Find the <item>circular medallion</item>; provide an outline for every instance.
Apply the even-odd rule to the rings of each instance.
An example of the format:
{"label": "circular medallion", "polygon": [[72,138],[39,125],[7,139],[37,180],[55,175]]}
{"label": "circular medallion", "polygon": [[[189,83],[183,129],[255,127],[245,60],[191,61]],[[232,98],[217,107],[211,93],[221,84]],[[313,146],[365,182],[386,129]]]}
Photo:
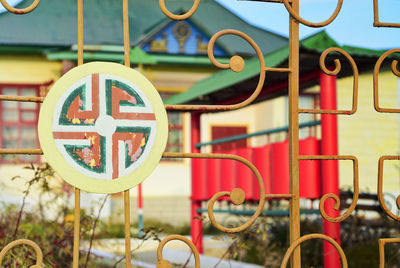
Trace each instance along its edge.
{"label": "circular medallion", "polygon": [[158,93],[151,83],[137,71],[115,63],[93,62],[74,68],[58,80],[51,89],[45,99],[40,110],[38,131],[40,142],[45,158],[53,168],[62,178],[75,187],[89,192],[102,193],[116,193],[132,188],[148,177],[157,165],[165,149],[168,133],[168,124],[166,112],[162,101]]}

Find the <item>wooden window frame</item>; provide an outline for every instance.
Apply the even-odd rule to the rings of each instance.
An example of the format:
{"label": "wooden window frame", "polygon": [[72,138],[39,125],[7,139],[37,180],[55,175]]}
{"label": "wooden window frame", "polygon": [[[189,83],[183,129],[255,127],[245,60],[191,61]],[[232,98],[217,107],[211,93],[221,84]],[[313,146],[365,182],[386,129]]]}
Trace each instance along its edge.
{"label": "wooden window frame", "polygon": [[[3,127],[18,127],[17,144],[17,148],[22,148],[22,127],[34,127],[36,130],[35,144],[36,148],[27,148],[32,149],[40,148],[37,131],[38,125],[38,121],[40,106],[37,102],[36,104],[36,108],[32,109],[22,108],[22,102],[17,102],[17,109],[9,109],[11,110],[18,111],[18,122],[8,122],[3,120],[3,113],[6,108],[3,108],[3,103],[6,101],[0,101],[0,148],[4,148],[3,145]],[[35,90],[35,96],[40,96],[42,84],[22,84],[4,83],[0,83],[0,95],[3,95],[3,90],[9,88],[16,89],[19,97],[24,89],[31,89]],[[33,161],[24,161],[21,156],[17,155],[14,161],[6,160],[2,156],[0,159],[0,164],[11,164],[34,163],[38,164],[42,161],[40,155],[35,156]],[[33,121],[24,121],[22,118],[22,112],[34,112],[36,116]]]}

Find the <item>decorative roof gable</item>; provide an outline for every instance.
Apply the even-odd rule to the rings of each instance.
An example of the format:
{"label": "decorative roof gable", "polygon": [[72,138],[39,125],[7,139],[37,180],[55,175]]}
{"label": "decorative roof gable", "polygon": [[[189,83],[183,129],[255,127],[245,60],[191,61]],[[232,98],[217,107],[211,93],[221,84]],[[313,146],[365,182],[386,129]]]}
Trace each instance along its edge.
{"label": "decorative roof gable", "polygon": [[[203,56],[207,54],[207,48],[210,37],[202,31],[191,20],[181,21],[168,21],[158,32],[153,34],[142,43],[141,47],[145,52],[150,53],[176,54],[187,55],[201,55]],[[214,50],[215,56],[228,56],[229,54],[216,44]]]}

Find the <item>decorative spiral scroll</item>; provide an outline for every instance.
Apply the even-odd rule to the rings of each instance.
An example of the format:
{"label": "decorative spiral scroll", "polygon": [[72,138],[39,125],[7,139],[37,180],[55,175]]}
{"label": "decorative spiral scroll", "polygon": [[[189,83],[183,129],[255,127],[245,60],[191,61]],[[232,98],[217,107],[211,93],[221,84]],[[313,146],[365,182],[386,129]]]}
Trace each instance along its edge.
{"label": "decorative spiral scroll", "polygon": [[178,240],[183,242],[189,246],[192,251],[194,255],[195,261],[195,268],[200,268],[200,261],[199,254],[195,246],[190,240],[183,236],[179,235],[170,235],[162,240],[159,245],[157,249],[157,256],[158,262],[156,267],[159,268],[172,268],[172,264],[168,261],[163,259],[162,255],[162,251],[166,243],[167,243],[172,240]]}
{"label": "decorative spiral scroll", "polygon": [[232,189],[232,192],[224,191],[215,194],[210,200],[208,207],[208,213],[210,220],[214,226],[221,231],[228,233],[236,233],[241,231],[249,227],[257,218],[260,214],[264,206],[266,196],[265,191],[264,183],[260,174],[256,167],[252,163],[246,159],[242,157],[236,155],[224,154],[215,154],[207,153],[209,154],[197,153],[170,153],[165,152],[162,157],[169,158],[200,158],[223,159],[228,159],[238,161],[244,164],[251,169],[255,176],[258,182],[260,189],[260,198],[258,206],[255,212],[251,218],[245,223],[240,226],[232,228],[227,228],[219,224],[216,220],[214,216],[213,209],[214,203],[220,198],[226,196],[230,197],[231,201],[236,205],[242,204],[245,200],[245,194],[243,190],[239,188]]}
{"label": "decorative spiral scroll", "polygon": [[283,0],[283,2],[287,10],[294,19],[303,24],[307,26],[316,28],[325,26],[329,24],[334,20],[335,20],[341,9],[343,2],[343,0],[338,0],[338,3],[334,12],[329,19],[319,23],[315,23],[307,21],[302,18],[294,11],[289,2],[289,0]]}
{"label": "decorative spiral scroll", "polygon": [[[378,82],[380,68],[383,61],[390,55],[396,53],[400,53],[400,49],[391,49],[383,54],[378,60],[374,68],[373,78],[374,96],[374,106],[376,111],[386,113],[400,113],[400,109],[386,108],[381,108],[379,105],[379,80]],[[393,74],[397,76],[398,77],[400,77],[400,71],[398,68],[398,60],[393,60],[391,66]]]}
{"label": "decorative spiral scroll", "polygon": [[34,0],[34,2],[29,6],[25,8],[19,9],[15,8],[11,6],[7,3],[7,0],[0,0],[0,2],[4,7],[6,9],[10,12],[14,13],[15,14],[24,14],[28,13],[32,11],[39,5],[40,1],[41,0]]}
{"label": "decorative spiral scroll", "polygon": [[325,203],[328,198],[331,198],[335,200],[334,209],[339,211],[340,207],[340,200],[338,196],[332,193],[325,194],[321,199],[319,205],[319,209],[322,216],[325,220],[332,222],[340,222],[346,219],[354,210],[358,201],[359,193],[359,185],[358,159],[354,156],[341,156],[333,155],[329,156],[319,155],[300,155],[299,160],[353,160],[353,182],[354,188],[353,199],[351,204],[346,212],[342,215],[334,218],[328,215],[325,210]]}
{"label": "decorative spiral scroll", "polygon": [[341,71],[341,63],[339,59],[334,59],[335,66],[335,70],[329,70],[326,65],[326,58],[328,54],[332,52],[336,52],[342,54],[348,61],[351,65],[353,72],[353,91],[352,110],[340,110],[318,109],[299,109],[300,113],[326,114],[345,114],[349,115],[353,114],[357,111],[358,99],[358,84],[359,74],[357,66],[353,58],[347,52],[340,48],[332,47],[325,50],[321,55],[319,63],[321,69],[324,73],[328,75],[335,76]]}
{"label": "decorative spiral scroll", "polygon": [[0,255],[0,266],[2,262],[4,257],[9,250],[16,246],[21,245],[26,245],[30,246],[35,250],[36,254],[36,264],[29,267],[32,268],[42,268],[43,256],[42,252],[40,248],[37,244],[32,241],[24,239],[19,239],[21,240],[16,240],[10,243],[5,247],[1,250]]}
{"label": "decorative spiral scroll", "polygon": [[[377,193],[379,202],[381,207],[385,212],[385,213],[393,219],[397,221],[400,221],[400,216],[398,216],[391,212],[387,206],[386,206],[383,195],[383,165],[385,160],[400,160],[400,156],[383,156],[379,158],[378,171],[378,180]],[[400,194],[396,199],[397,208],[400,209]]]}
{"label": "decorative spiral scroll", "polygon": [[335,247],[339,254],[341,259],[342,265],[343,268],[347,268],[348,266],[347,259],[343,250],[340,246],[335,240],[328,236],[321,234],[309,234],[304,236],[303,236],[298,239],[291,244],[285,255],[280,267],[285,268],[286,267],[290,257],[295,249],[303,242],[308,240],[315,239],[320,239],[328,241],[331,244]]}
{"label": "decorative spiral scroll", "polygon": [[233,110],[238,109],[247,105],[254,101],[257,97],[261,91],[265,80],[266,72],[265,62],[264,57],[261,50],[254,40],[244,33],[237,30],[230,29],[226,29],[216,33],[210,40],[208,46],[208,56],[211,62],[217,67],[224,69],[230,69],[235,72],[240,72],[244,69],[245,65],[245,60],[241,57],[236,55],[230,58],[229,64],[223,64],[219,62],[215,59],[214,52],[214,45],[217,39],[222,36],[230,34],[239,36],[248,42],[252,46],[256,53],[258,57],[260,64],[260,74],[258,83],[256,88],[251,95],[245,100],[239,103],[230,105],[165,105],[166,110],[204,111],[222,111]]}
{"label": "decorative spiral scroll", "polygon": [[194,14],[198,7],[200,3],[200,0],[194,0],[193,6],[191,8],[187,13],[181,15],[177,15],[170,12],[167,8],[165,4],[165,0],[159,0],[159,3],[161,11],[168,17],[174,20],[184,20],[190,17]]}

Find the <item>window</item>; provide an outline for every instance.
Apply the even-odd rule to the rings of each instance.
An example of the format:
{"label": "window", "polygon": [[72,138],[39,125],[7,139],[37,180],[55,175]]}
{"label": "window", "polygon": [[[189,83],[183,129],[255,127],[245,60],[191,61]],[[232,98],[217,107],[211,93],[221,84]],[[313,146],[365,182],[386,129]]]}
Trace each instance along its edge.
{"label": "window", "polygon": [[[183,150],[183,127],[182,116],[181,112],[167,112],[169,128],[169,135],[166,147],[166,152],[182,152]],[[163,100],[164,100],[168,99],[171,95],[172,94],[166,93],[160,93],[161,96]],[[164,160],[169,161],[180,161],[180,159],[170,158],[166,159],[162,159]]]}
{"label": "window", "polygon": [[181,114],[178,112],[168,112],[169,132],[169,136],[166,148],[167,153],[168,152],[182,152],[183,150],[183,145],[182,140],[183,142],[182,131],[183,133],[182,119]]}
{"label": "window", "polygon": [[[0,101],[0,148],[11,149],[18,149],[22,148],[27,149],[32,149],[39,148],[39,144],[37,134],[37,125],[39,109],[39,103],[27,102]],[[0,95],[23,96],[39,96],[39,86],[15,85],[0,85]],[[4,155],[0,160],[3,163],[36,162],[40,161],[40,156],[34,155]]]}

